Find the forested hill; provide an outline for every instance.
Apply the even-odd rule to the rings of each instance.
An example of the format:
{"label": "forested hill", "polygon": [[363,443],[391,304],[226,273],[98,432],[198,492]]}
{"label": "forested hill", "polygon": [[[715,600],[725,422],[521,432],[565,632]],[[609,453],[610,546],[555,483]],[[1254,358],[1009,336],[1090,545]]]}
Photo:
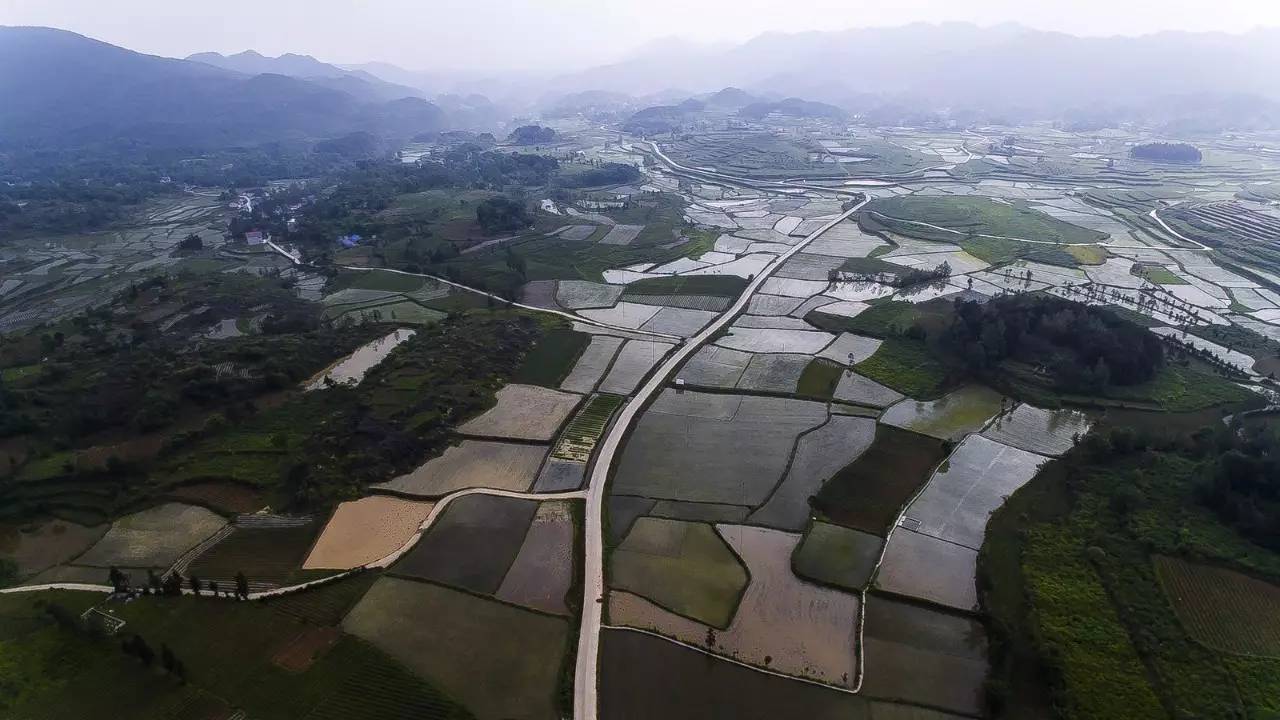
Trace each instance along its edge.
{"label": "forested hill", "polygon": [[250,76],[202,63],[146,55],[64,31],[46,28],[0,27],[0,98],[22,98],[21,102],[0,103],[0,144],[21,148],[35,146],[62,148],[104,143],[149,147],[223,147],[238,144],[330,136],[358,130],[408,137],[418,133],[446,129],[449,123],[442,109],[420,98],[404,98],[390,102],[366,101],[348,92],[303,79],[275,74]]}

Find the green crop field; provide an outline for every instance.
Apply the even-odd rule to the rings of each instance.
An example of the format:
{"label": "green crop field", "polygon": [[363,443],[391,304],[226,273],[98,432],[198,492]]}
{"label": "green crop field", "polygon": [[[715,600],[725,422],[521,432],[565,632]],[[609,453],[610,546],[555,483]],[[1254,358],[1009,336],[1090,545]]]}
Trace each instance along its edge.
{"label": "green crop field", "polygon": [[1233,654],[1280,658],[1280,587],[1227,569],[1187,562],[1177,558],[1158,556],[1153,559],[1157,575],[1169,601],[1188,634],[1197,641],[1217,651]]}
{"label": "green crop field", "polygon": [[871,357],[855,366],[857,372],[886,386],[917,399],[926,399],[938,397],[945,391],[950,374],[949,368],[938,360],[924,342],[898,337],[890,337],[883,342],[878,350]]}
{"label": "green crop field", "polygon": [[613,413],[621,406],[625,399],[621,395],[599,394],[591,397],[565,428],[552,453],[553,457],[584,462],[588,460]]}

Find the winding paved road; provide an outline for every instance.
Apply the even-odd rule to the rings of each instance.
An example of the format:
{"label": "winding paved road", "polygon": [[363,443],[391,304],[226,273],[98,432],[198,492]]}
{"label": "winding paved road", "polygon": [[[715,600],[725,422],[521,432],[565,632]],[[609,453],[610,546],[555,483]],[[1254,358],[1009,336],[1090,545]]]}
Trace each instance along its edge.
{"label": "winding paved road", "polygon": [[[573,321],[605,329],[657,338],[670,342],[680,342],[682,338],[673,335],[623,327],[591,319],[564,311],[518,303],[487,292],[428,273],[417,273],[389,268],[376,268],[356,266],[334,265],[340,269],[358,272],[383,272],[429,279],[443,284],[490,298],[502,304],[527,310],[557,315]],[[296,266],[316,267],[312,264],[304,262],[298,257],[278,245],[273,241],[269,240],[265,243]]]}
{"label": "winding paved road", "polygon": [[[729,324],[745,309],[751,297],[780,266],[822,234],[857,211],[872,198],[864,193],[863,200],[803,239],[785,253],[777,257],[751,281],[733,305],[699,333],[680,346],[650,375],[648,380],[625,406],[599,447],[587,490],[585,520],[584,592],[575,677],[575,701],[574,716],[576,720],[595,720],[597,716],[598,662],[601,619],[604,597],[603,540],[602,516],[607,480],[616,455],[632,423],[648,403],[666,384],[667,379],[704,344]],[[665,159],[654,144],[655,151]]]}

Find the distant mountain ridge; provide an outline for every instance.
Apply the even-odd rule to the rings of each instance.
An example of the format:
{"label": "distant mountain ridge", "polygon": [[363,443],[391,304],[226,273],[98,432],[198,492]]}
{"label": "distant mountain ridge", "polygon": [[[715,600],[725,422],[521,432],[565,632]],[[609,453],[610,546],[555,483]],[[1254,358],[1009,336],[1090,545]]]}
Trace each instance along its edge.
{"label": "distant mountain ridge", "polygon": [[361,130],[405,137],[449,128],[449,120],[439,107],[420,98],[408,97],[387,101],[361,89],[371,84],[350,75],[310,81],[280,73],[247,74],[204,63],[142,54],[62,30],[26,27],[0,27],[0,97],[21,101],[0,103],[0,144],[61,147],[110,142],[135,147],[162,146],[223,146],[271,141],[329,137]]}
{"label": "distant mountain ridge", "polygon": [[409,97],[423,97],[424,93],[418,88],[390,82],[364,71],[353,71],[320,61],[311,56],[288,53],[273,58],[251,50],[231,55],[224,55],[214,52],[199,53],[188,56],[185,60],[206,64],[249,75],[268,74],[279,74],[306,80],[328,88],[343,91],[367,102],[388,101]]}
{"label": "distant mountain ridge", "polygon": [[[991,27],[951,23],[787,34],[770,32],[727,50],[665,44],[622,61],[556,77],[548,83],[559,94],[601,89],[638,96],[676,85],[696,94],[733,86],[753,95],[804,98],[834,105],[888,124],[940,112],[955,118],[1020,121],[1082,114],[1102,114],[1113,120],[1184,122],[1212,125],[1273,121],[1280,91],[1280,29],[1230,35],[1219,33],[1162,33],[1137,37],[1078,37],[1009,24]],[[1165,115],[1170,108],[1179,108],[1178,116]],[[1220,105],[1232,108],[1233,113],[1220,112]]]}

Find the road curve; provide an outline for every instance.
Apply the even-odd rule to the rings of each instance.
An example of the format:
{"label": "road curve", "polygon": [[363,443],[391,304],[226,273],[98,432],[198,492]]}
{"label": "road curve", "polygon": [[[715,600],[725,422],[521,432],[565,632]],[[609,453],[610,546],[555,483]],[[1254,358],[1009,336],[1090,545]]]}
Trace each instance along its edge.
{"label": "road curve", "polygon": [[872,198],[865,193],[862,200],[803,239],[785,253],[776,258],[751,281],[734,304],[699,333],[680,346],[649,377],[647,381],[625,406],[601,443],[589,481],[586,500],[585,522],[584,593],[575,674],[575,720],[596,720],[598,705],[597,694],[599,641],[604,593],[602,514],[606,483],[616,455],[628,430],[642,409],[666,384],[667,379],[703,345],[729,324],[745,309],[752,296],[780,266],[822,234],[857,211]]}
{"label": "road curve", "polygon": [[[359,272],[384,272],[408,276],[427,278],[443,284],[490,298],[503,305],[560,316],[576,322],[615,331],[642,335],[657,338],[670,342],[681,342],[680,336],[623,327],[595,320],[563,311],[518,303],[487,292],[428,273],[418,273],[389,268],[377,268],[357,266],[334,265],[333,267],[345,270]],[[269,239],[266,243],[296,266],[316,267],[287,251]]]}

